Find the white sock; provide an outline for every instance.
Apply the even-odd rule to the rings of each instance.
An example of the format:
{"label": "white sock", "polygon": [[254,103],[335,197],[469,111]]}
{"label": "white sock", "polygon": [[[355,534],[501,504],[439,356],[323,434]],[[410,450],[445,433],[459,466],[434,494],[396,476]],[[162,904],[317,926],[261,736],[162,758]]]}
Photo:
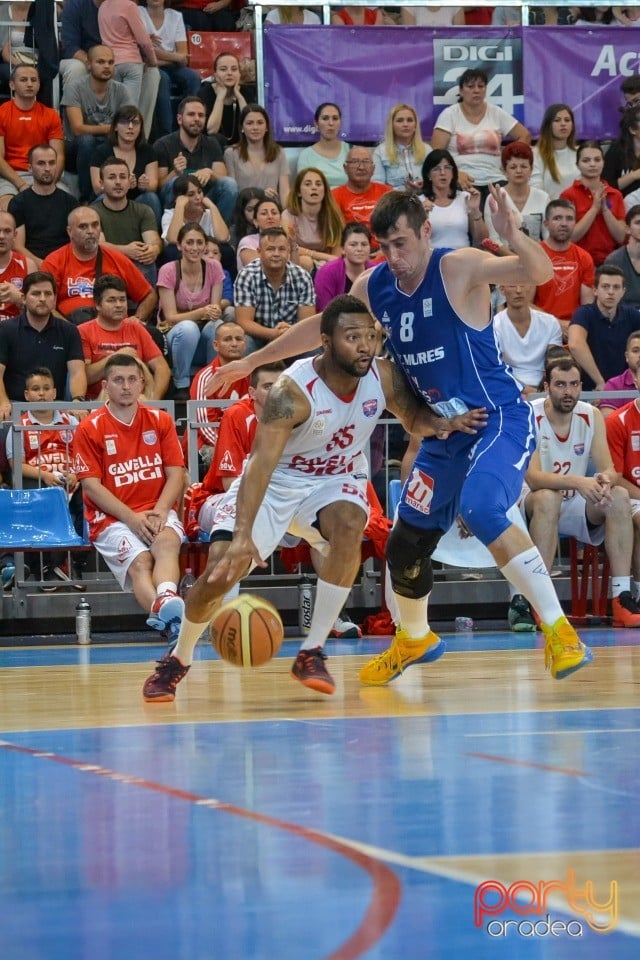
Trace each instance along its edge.
{"label": "white sock", "polygon": [[523,594],[545,624],[552,624],[564,614],[551,579],[537,547],[533,546],[510,560],[501,570],[503,575],[515,589],[517,593]]}
{"label": "white sock", "polygon": [[633,598],[637,601],[640,597],[640,581],[635,580],[631,580],[631,585]]}
{"label": "white sock", "polygon": [[165,593],[170,592],[177,593],[177,583],[166,581],[159,584],[156,588],[156,593],[158,597]]}
{"label": "white sock", "polygon": [[318,578],[314,606],[309,633],[301,645],[301,650],[308,650],[319,646],[323,647],[330,631],[334,624],[337,617],[347,601],[351,588],[335,585],[322,580]]}
{"label": "white sock", "polygon": [[177,657],[185,667],[191,665],[193,657],[193,652],[200,637],[208,626],[210,622],[198,623],[194,623],[183,616],[181,623],[177,645],[173,651],[173,656]]}
{"label": "white sock", "polygon": [[400,614],[395,594],[394,594],[388,565],[385,564],[385,577],[384,598],[391,617],[396,627],[398,627],[400,622]]}
{"label": "white sock", "polygon": [[622,592],[630,591],[631,587],[631,576],[625,577],[616,576],[611,578],[611,596],[615,598],[619,596]]}
{"label": "white sock", "polygon": [[412,599],[401,596],[394,591],[393,595],[399,612],[399,626],[406,631],[410,638],[416,640],[422,639],[429,633],[428,614],[428,601],[430,594],[420,599]]}

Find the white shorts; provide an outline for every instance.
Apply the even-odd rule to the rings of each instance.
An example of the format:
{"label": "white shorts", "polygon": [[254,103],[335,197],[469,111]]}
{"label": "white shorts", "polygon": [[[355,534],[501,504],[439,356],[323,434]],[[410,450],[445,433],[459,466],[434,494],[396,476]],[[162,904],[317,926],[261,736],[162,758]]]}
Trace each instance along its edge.
{"label": "white shorts", "polygon": [[[340,502],[354,503],[361,507],[368,518],[367,477],[339,476],[307,478],[302,475],[274,475],[270,481],[255,520],[252,537],[261,558],[265,560],[271,555],[287,532],[305,541],[323,555],[328,553],[328,543],[322,536],[316,523],[319,512],[331,503]],[[235,525],[237,492],[241,481],[237,478],[217,506],[214,517],[215,533],[222,531],[233,532]]]}
{"label": "white shorts", "polygon": [[560,534],[571,536],[585,544],[600,545],[604,542],[605,534],[605,526],[604,522],[596,526],[589,526],[586,515],[586,502],[582,495],[576,493],[573,497],[562,501],[558,530]]}
{"label": "white shorts", "polygon": [[[149,546],[137,537],[124,522],[116,521],[102,531],[93,543],[123,590],[130,591],[132,586],[128,573],[128,569],[135,558],[142,553],[149,551]],[[176,534],[180,544],[184,536],[184,530],[175,510],[169,512],[166,526],[173,530]]]}
{"label": "white shorts", "polygon": [[221,500],[225,497],[225,493],[213,494],[204,501],[198,515],[198,524],[202,530],[210,534],[213,528],[216,509]]}

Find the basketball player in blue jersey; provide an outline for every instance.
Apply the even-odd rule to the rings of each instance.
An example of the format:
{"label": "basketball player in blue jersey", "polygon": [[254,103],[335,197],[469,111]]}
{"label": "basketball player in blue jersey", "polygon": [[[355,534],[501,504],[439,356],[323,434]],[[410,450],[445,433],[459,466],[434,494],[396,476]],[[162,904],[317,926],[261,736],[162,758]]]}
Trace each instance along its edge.
{"label": "basketball player in blue jersey", "polygon": [[[545,638],[545,662],[555,679],[562,679],[593,660],[591,650],[582,643],[564,615],[541,555],[526,533],[507,519],[507,512],[520,495],[524,473],[535,445],[531,408],[520,396],[521,387],[501,358],[491,319],[490,284],[544,283],[553,276],[552,264],[541,247],[521,232],[503,189],[490,186],[492,218],[495,228],[514,255],[499,258],[478,249],[435,250],[430,247],[430,225],[421,203],[411,194],[392,190],[378,202],[370,222],[387,262],[365,272],[353,285],[351,293],[367,303],[387,334],[387,347],[416,393],[443,416],[453,416],[483,405],[489,413],[487,425],[478,437],[454,433],[446,440],[425,437],[404,488],[398,514],[388,543],[387,559],[401,620],[390,648],[361,668],[360,679],[366,685],[382,685],[394,679],[409,665],[436,659],[442,653],[442,642],[428,626],[428,600],[433,581],[431,557],[442,535],[460,515],[468,530],[486,545],[506,579],[527,598],[540,617]],[[233,376],[244,375],[247,367],[304,352],[317,345],[319,318],[312,316],[260,351],[238,362]]]}

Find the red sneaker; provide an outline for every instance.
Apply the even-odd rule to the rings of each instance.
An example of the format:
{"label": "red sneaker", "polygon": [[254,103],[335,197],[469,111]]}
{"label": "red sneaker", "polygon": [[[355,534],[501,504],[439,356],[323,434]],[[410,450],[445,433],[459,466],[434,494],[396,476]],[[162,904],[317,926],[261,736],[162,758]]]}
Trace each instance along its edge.
{"label": "red sneaker", "polygon": [[335,684],[324,663],[328,659],[321,646],[308,650],[300,650],[291,671],[291,676],[298,680],[304,685],[319,692],[327,694],[334,694]]}
{"label": "red sneaker", "polygon": [[174,702],[176,686],[189,671],[190,666],[184,666],[179,659],[168,652],[158,661],[155,673],[146,680],[143,687],[143,697],[146,702]]}

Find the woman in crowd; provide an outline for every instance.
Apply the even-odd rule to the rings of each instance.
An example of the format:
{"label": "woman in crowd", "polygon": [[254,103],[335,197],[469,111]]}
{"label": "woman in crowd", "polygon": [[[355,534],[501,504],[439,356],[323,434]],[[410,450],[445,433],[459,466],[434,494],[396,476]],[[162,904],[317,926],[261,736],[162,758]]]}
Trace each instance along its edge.
{"label": "woman in crowd", "polygon": [[240,117],[242,112],[252,98],[250,88],[242,86],[240,62],[236,55],[230,52],[219,53],[214,62],[212,77],[203,82],[198,94],[205,104],[207,115],[207,133],[223,137],[227,147],[236,144],[240,141]]}
{"label": "woman in crowd", "polygon": [[282,215],[282,225],[290,236],[293,250],[297,249],[298,255],[308,257],[317,265],[337,258],[339,254],[343,221],[341,213],[334,200],[325,178],[321,171],[315,168],[307,168],[297,174],[293,187],[289,195],[286,208]]}
{"label": "woman in crowd", "polygon": [[144,0],[145,6],[139,6],[140,16],[153,42],[160,70],[160,80],[156,104],[155,131],[156,139],[171,133],[175,126],[175,118],[171,100],[172,85],[177,88],[180,98],[198,94],[201,82],[198,74],[188,66],[188,54],[185,24],[181,13],[177,10],[165,9],[165,0]]}
{"label": "woman in crowd", "polygon": [[162,265],[158,275],[158,288],[160,303],[160,327],[165,332],[172,359],[174,388],[174,400],[188,400],[193,366],[200,367],[211,361],[214,355],[212,345],[215,329],[222,316],[221,301],[224,276],[221,264],[215,259],[207,259],[205,255],[207,234],[198,223],[185,223],[178,232],[177,245],[182,258]]}
{"label": "woman in crowd", "polygon": [[385,183],[396,189],[402,190],[409,189],[417,191],[422,190],[422,181],[421,166],[430,148],[423,142],[417,114],[414,108],[404,103],[399,103],[394,106],[388,115],[385,128],[384,139],[373,151],[374,168],[373,181]]}
{"label": "woman in crowd", "polygon": [[239,242],[236,249],[237,257],[237,267],[239,271],[249,263],[259,257],[259,241],[261,231],[273,227],[282,226],[282,213],[281,208],[277,200],[265,196],[256,203],[253,214],[253,230],[245,235]]}
{"label": "woman in crowd", "polygon": [[545,110],[538,141],[534,149],[534,163],[531,186],[544,190],[551,199],[557,199],[562,191],[571,185],[579,173],[576,160],[575,121],[573,112],[567,104],[553,104]]}
{"label": "woman in crowd", "polygon": [[371,239],[369,231],[364,224],[351,222],[343,229],[341,237],[342,256],[324,264],[315,274],[314,283],[316,294],[316,304],[318,311],[322,311],[333,298],[341,294],[349,293],[354,282],[365,270],[375,264],[370,258],[371,248]]}
{"label": "woman in crowd", "polygon": [[150,137],[160,79],[158,64],[154,45],[143,23],[136,0],[102,0],[98,10],[98,20],[102,42],[113,50],[116,65],[114,78],[124,84],[130,97],[130,103],[139,105],[144,120],[144,129],[146,137]]}
{"label": "woman in crowd", "polygon": [[486,98],[488,77],[485,70],[470,67],[461,74],[459,81],[459,102],[446,108],[437,118],[431,144],[433,149],[448,149],[458,164],[460,186],[464,189],[474,186],[480,190],[483,201],[488,191],[488,184],[504,181],[500,165],[500,159],[502,140],[507,138],[529,143],[531,138],[528,130],[512,116],[501,108],[487,102]]}
{"label": "woman in crowd", "polygon": [[162,215],[162,205],[157,193],[158,183],[158,161],[154,150],[147,142],[144,134],[142,114],[137,107],[128,105],[121,108],[115,113],[111,124],[107,143],[98,148],[93,156],[90,171],[92,188],[97,197],[102,191],[100,176],[100,169],[103,162],[112,155],[125,160],[131,173],[131,187],[128,194],[129,199],[144,203],[153,209],[160,230]]}
{"label": "woman in crowd", "polygon": [[269,12],[265,18],[265,22],[277,25],[282,24],[316,25],[322,22],[317,13],[302,7],[296,6],[291,6],[287,7],[276,7]]}
{"label": "woman in crowd", "polygon": [[234,209],[230,231],[230,241],[235,250],[244,237],[255,232],[255,211],[259,201],[266,198],[261,188],[249,187],[239,192]]}
{"label": "woman in crowd", "polygon": [[480,192],[472,186],[467,192],[459,189],[457,164],[448,150],[432,150],[423,163],[421,174],[424,184],[424,206],[428,213],[431,230],[431,245],[435,247],[456,249],[470,245],[478,246],[489,234],[480,209]]}
{"label": "woman in crowd", "polygon": [[319,105],[315,112],[314,119],[320,138],[316,143],[302,150],[298,158],[297,170],[300,171],[309,167],[314,167],[322,172],[331,188],[339,186],[347,182],[347,175],[343,167],[349,150],[349,144],[339,139],[339,135],[342,119],[341,109],[335,104],[328,101]]}
{"label": "woman in crowd", "polygon": [[562,192],[561,197],[570,200],[576,208],[576,224],[571,239],[590,253],[596,267],[602,264],[608,255],[625,241],[626,234],[625,211],[624,202],[620,191],[610,186],[602,177],[604,162],[603,150],[599,142],[594,140],[587,140],[580,145],[577,152],[577,160],[580,176],[570,187]]}
{"label": "woman in crowd", "polygon": [[223,265],[227,270],[235,271],[233,251],[229,244],[229,231],[216,205],[205,195],[199,182],[194,175],[183,175],[175,179],[174,196],[174,207],[165,210],[162,219],[162,237],[166,245],[162,257],[163,261],[174,260],[179,256],[179,250],[176,245],[179,233],[185,223],[198,223],[206,235],[215,236],[222,246]]}
{"label": "woman in crowd", "polygon": [[362,26],[369,25],[381,25],[384,23],[383,12],[381,8],[373,8],[346,6],[334,12],[331,17],[331,24],[336,25]]}
{"label": "woman in crowd", "polygon": [[409,26],[432,27],[440,26],[465,25],[464,9],[457,7],[445,7],[427,5],[419,7],[401,7],[401,24]]}
{"label": "woman in crowd", "polygon": [[242,111],[240,119],[240,143],[225,150],[224,159],[229,176],[235,179],[240,189],[251,186],[260,187],[268,195],[279,200],[281,204],[285,203],[290,189],[288,161],[283,149],[276,143],[271,134],[269,117],[266,110],[258,104],[249,104]]}
{"label": "woman in crowd", "polygon": [[3,88],[7,88],[12,69],[16,66],[22,64],[37,65],[37,50],[25,44],[25,34],[31,3],[27,2],[14,2],[10,4],[3,4],[0,8],[1,15],[0,19],[6,22],[0,28],[0,78]]}
{"label": "woman in crowd", "polygon": [[[533,168],[533,151],[528,144],[514,142],[507,145],[502,151],[502,168],[507,181],[504,188],[512,208],[516,211],[520,226],[528,236],[537,241],[543,239],[543,225],[549,197],[545,191],[529,186]],[[484,209],[484,217],[488,227],[490,240],[500,244],[501,240],[493,225],[488,199]],[[506,247],[499,252],[505,255],[509,253],[509,249]]]}
{"label": "woman in crowd", "polygon": [[640,106],[629,106],[622,115],[620,123],[620,133],[618,139],[612,143],[606,154],[603,173],[603,178],[613,187],[619,190],[625,197],[640,187]]}

